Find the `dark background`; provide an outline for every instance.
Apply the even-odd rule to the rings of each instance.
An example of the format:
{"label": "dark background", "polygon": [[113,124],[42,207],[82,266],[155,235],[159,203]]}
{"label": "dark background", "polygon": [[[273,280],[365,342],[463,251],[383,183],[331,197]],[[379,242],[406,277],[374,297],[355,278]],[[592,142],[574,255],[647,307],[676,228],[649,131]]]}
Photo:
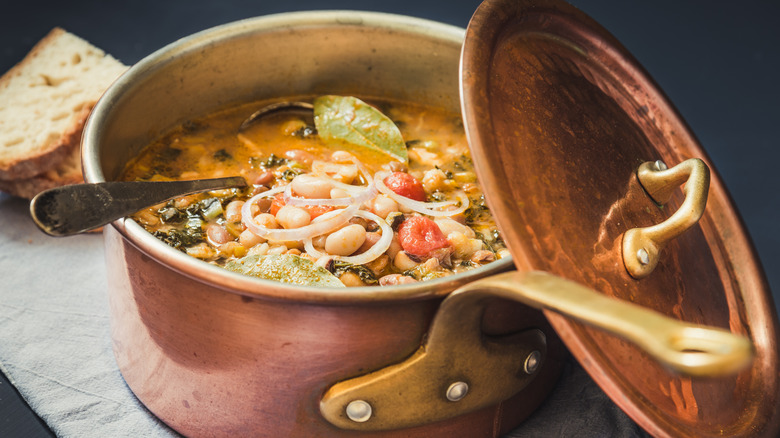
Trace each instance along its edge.
{"label": "dark background", "polygon": [[[661,0],[638,2],[611,0],[571,0],[574,4],[602,24],[628,48],[667,94],[700,140],[732,195],[758,251],[776,301],[780,303],[780,240],[777,230],[780,208],[779,181],[780,142],[776,130],[779,124],[780,78],[780,3],[774,0],[700,1]],[[184,36],[213,26],[248,17],[296,10],[345,9],[390,12],[425,18],[465,27],[480,1],[442,1],[424,0],[379,2],[347,0],[277,2],[238,0],[203,1],[137,0],[130,2],[97,1],[3,0],[0,16],[0,74],[12,67],[54,26],[59,26],[88,40],[126,64],[132,64],[153,51]],[[0,430],[28,435],[33,429],[18,425],[27,421],[23,411],[14,410],[18,403],[7,381],[0,380]]]}

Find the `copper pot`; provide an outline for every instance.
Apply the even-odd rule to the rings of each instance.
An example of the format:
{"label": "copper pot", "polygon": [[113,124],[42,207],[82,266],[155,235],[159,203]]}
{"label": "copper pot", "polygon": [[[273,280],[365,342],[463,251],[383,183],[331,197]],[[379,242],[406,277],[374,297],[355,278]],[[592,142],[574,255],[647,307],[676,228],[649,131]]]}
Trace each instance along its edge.
{"label": "copper pot", "polygon": [[[237,275],[204,263],[162,244],[130,219],[115,222],[105,230],[113,345],[122,375],[137,396],[157,416],[182,434],[194,436],[333,436],[345,433],[319,415],[319,399],[331,383],[400,361],[416,351],[442,298],[459,286],[512,267],[507,258],[465,275],[456,275],[446,280],[389,289],[362,288],[339,291],[290,286]],[[424,101],[458,111],[458,62],[463,34],[462,29],[417,19],[366,13],[290,13],[243,21],[193,35],[156,52],[133,67],[106,94],[93,115],[85,139],[85,172],[89,182],[114,179],[127,161],[158,134],[177,123],[228,105],[281,96],[323,93],[356,94]],[[508,416],[504,425],[494,426],[500,405],[449,422],[405,431],[405,436],[451,436],[458,431],[475,431],[468,436],[491,435],[494,428],[506,430],[520,420]],[[532,321],[544,322],[539,312],[526,310]],[[551,376],[539,392],[538,402],[551,385]],[[551,363],[549,375],[556,375]]]}
{"label": "copper pot", "polygon": [[[130,219],[121,219],[105,229],[112,339],[117,363],[130,388],[155,416],[187,436],[317,436],[492,437],[511,430],[539,405],[556,380],[565,349],[542,313],[530,307],[551,308],[598,325],[603,296],[544,273],[499,274],[512,268],[512,260],[505,259],[466,273],[424,283],[386,288],[352,288],[337,290],[291,286],[243,276],[203,263],[161,243]],[[174,125],[223,107],[274,97],[332,93],[427,102],[459,112],[458,73],[464,30],[452,26],[408,17],[363,12],[304,12],[269,16],[236,22],[187,37],[159,50],[135,65],[106,92],[87,123],[83,143],[84,176],[89,183],[115,179],[127,161],[152,139]],[[750,359],[750,343],[721,329],[707,331],[704,342],[668,347],[666,340],[642,342],[647,333],[626,322],[604,327],[638,343],[676,370],[693,373],[736,372]],[[609,301],[626,320],[658,322],[676,335],[690,329],[690,325]],[[711,340],[729,347],[709,356]],[[538,291],[569,291],[565,298]],[[703,350],[691,366],[689,351]]]}

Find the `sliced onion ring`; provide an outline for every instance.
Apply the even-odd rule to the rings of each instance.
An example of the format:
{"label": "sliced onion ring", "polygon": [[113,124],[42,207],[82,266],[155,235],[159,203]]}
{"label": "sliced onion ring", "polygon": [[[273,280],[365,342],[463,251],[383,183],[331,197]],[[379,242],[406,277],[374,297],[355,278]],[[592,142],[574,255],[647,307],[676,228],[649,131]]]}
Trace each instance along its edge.
{"label": "sliced onion ring", "polygon": [[[312,173],[323,176],[328,176],[327,173],[337,173],[340,168],[340,164],[320,161],[314,161],[312,164]],[[359,172],[368,184],[372,183],[373,177],[369,171],[362,162],[352,155],[349,160],[351,162],[356,166]]]}
{"label": "sliced onion ring", "polygon": [[329,214],[327,220],[316,221],[306,226],[292,229],[270,229],[255,222],[251,212],[251,206],[255,204],[257,200],[266,196],[267,192],[264,192],[249,199],[242,207],[242,222],[250,231],[258,236],[271,240],[286,241],[302,241],[332,231],[348,221],[359,210],[360,204],[353,204],[343,209],[335,210]]}
{"label": "sliced onion ring", "polygon": [[[357,186],[349,184],[344,183],[336,180],[329,175],[328,176],[328,171],[322,171],[320,168],[325,165],[330,163],[320,163],[319,167],[314,164],[312,166],[312,170],[311,174],[315,175],[319,177],[327,179],[333,186],[335,188],[339,188],[351,194],[355,194],[361,192],[366,186]],[[366,177],[368,174],[366,170],[366,174],[363,175],[370,186],[372,182],[372,177]]]}
{"label": "sliced onion ring", "polygon": [[333,199],[329,198],[314,198],[296,197],[292,195],[292,190],[291,188],[292,184],[288,184],[284,191],[284,200],[287,205],[296,206],[320,206],[324,205],[331,206],[347,206],[353,203],[352,196],[344,198],[337,198]]}
{"label": "sliced onion ring", "polygon": [[292,194],[291,184],[286,185],[284,192],[284,199],[286,204],[294,206],[346,206],[354,204],[362,204],[376,196],[377,190],[372,182],[367,186],[348,186],[353,189],[361,189],[361,192],[356,192],[352,196],[345,198],[325,199],[327,198],[314,199],[295,197]]}
{"label": "sliced onion ring", "polygon": [[[373,221],[379,225],[382,230],[382,234],[379,240],[369,249],[361,254],[354,256],[332,256],[336,260],[346,262],[356,265],[360,265],[368,263],[376,259],[386,252],[392,241],[393,235],[393,231],[389,224],[378,216],[372,213],[362,210],[357,210],[354,215]],[[313,246],[312,239],[309,238],[303,241],[307,253],[313,257],[317,258],[330,255],[319,251]],[[330,212],[319,217],[314,221],[316,221],[333,212]]]}
{"label": "sliced onion ring", "polygon": [[373,182],[373,177],[369,171],[362,162],[361,162],[356,158],[353,157],[351,161],[357,166],[359,172],[361,173],[368,184],[372,184]]}
{"label": "sliced onion ring", "polygon": [[319,175],[324,175],[330,173],[336,173],[340,170],[342,165],[340,164],[328,162],[317,160],[313,161],[311,167],[312,169],[312,173]]}
{"label": "sliced onion ring", "polygon": [[[374,184],[378,191],[390,197],[399,204],[419,213],[436,217],[443,217],[452,216],[464,212],[469,206],[469,198],[465,193],[461,192],[457,193],[458,200],[454,201],[428,202],[417,201],[400,195],[393,191],[384,184],[384,179],[391,174],[388,172],[377,172],[374,179]],[[461,206],[453,210],[436,210],[434,209],[455,205],[459,202]]]}

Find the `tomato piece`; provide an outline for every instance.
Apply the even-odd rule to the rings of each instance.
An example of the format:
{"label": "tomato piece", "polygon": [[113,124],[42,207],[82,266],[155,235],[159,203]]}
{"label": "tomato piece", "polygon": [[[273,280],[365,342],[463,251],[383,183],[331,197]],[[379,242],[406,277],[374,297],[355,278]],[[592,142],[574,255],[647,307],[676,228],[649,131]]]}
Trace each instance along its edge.
{"label": "tomato piece", "polygon": [[410,254],[421,257],[426,256],[432,251],[448,246],[449,244],[446,238],[436,223],[432,220],[422,216],[412,216],[401,223],[398,229],[398,235],[400,244],[404,251]]}
{"label": "tomato piece", "polygon": [[271,206],[270,207],[269,213],[275,216],[281,208],[285,206],[286,204],[283,193],[278,193],[273,197]]}
{"label": "tomato piece", "polygon": [[411,175],[405,172],[394,172],[383,180],[384,184],[395,193],[404,197],[419,201],[426,201],[426,195],[422,183]]}
{"label": "tomato piece", "polygon": [[[324,205],[326,206],[303,206],[299,207],[308,211],[310,215],[312,220],[321,215],[333,210],[337,207],[331,206]],[[271,214],[275,216],[282,207],[286,205],[284,197],[284,193],[278,193],[273,197],[269,212]]]}
{"label": "tomato piece", "polygon": [[308,211],[310,215],[312,220],[319,216],[335,209],[337,207],[324,205],[325,206],[303,206],[303,208]]}

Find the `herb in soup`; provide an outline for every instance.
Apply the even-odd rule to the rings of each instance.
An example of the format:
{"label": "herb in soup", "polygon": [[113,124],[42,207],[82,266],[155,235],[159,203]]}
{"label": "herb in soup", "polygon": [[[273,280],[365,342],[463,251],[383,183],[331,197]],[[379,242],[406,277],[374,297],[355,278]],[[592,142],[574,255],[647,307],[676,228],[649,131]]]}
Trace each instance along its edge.
{"label": "herb in soup", "polygon": [[190,255],[239,273],[283,282],[330,287],[406,284],[448,276],[500,259],[508,253],[484,199],[475,174],[459,115],[422,105],[387,100],[372,105],[352,96],[321,96],[314,99],[312,116],[282,111],[266,115],[239,132],[238,127],[254,110],[271,102],[236,107],[188,122],[151,143],[124,171],[124,180],[180,180],[241,175],[252,184],[247,190],[230,189],[182,197],[136,213],[133,218],[163,242]]}

